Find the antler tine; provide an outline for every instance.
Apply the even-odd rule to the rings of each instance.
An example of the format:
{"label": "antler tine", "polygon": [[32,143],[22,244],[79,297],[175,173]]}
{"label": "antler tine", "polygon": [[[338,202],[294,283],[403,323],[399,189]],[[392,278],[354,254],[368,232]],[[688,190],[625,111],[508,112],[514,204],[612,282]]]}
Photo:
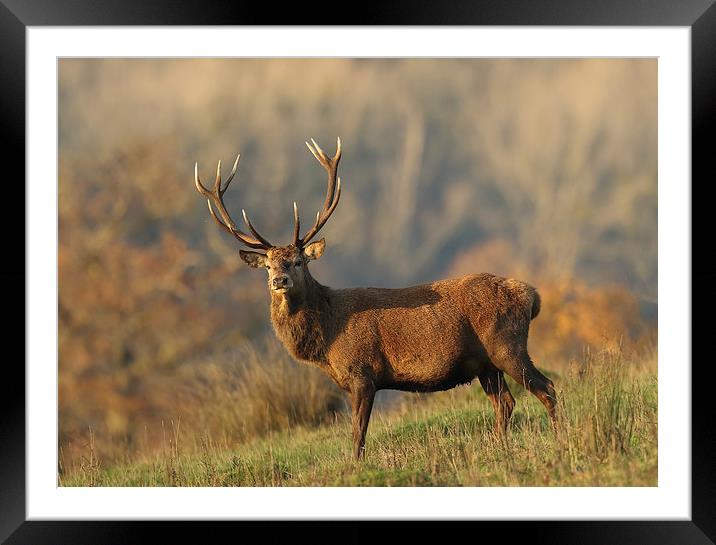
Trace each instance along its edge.
{"label": "antler tine", "polygon": [[213,190],[213,192],[218,194],[222,194],[221,189],[221,160],[219,160],[217,166],[216,175]]}
{"label": "antler tine", "polygon": [[[319,163],[323,164],[323,159],[322,157],[314,147],[306,141],[305,143],[307,146],[309,150],[319,162]],[[315,146],[315,142],[312,138],[311,140],[314,144]]]}
{"label": "antler tine", "polygon": [[273,246],[271,243],[262,236],[258,232],[253,226],[250,221],[244,209],[242,209],[243,218],[246,224],[249,228],[253,235],[261,242],[269,248]]}
{"label": "antler tine", "polygon": [[328,158],[325,153],[315,141],[312,137],[311,141],[314,147],[320,156],[323,164],[328,162]]}
{"label": "antler tine", "polygon": [[340,139],[338,136],[336,147],[336,154],[330,159],[313,138],[306,142],[308,149],[328,173],[326,196],[322,210],[317,215],[316,220],[313,226],[301,241],[301,245],[307,244],[327,221],[335,208],[338,201],[340,190],[340,185],[336,186],[337,171],[342,152]]}
{"label": "antler tine", "polygon": [[294,200],[293,204],[294,214],[294,228],[293,245],[298,248],[300,241],[300,220],[299,216],[298,209],[296,202]]}
{"label": "antler tine", "polygon": [[195,164],[195,185],[199,193],[209,198],[211,197],[211,192],[202,185],[198,173],[198,161]]}
{"label": "antler tine", "polygon": [[302,239],[302,245],[307,244],[325,224],[334,210],[337,204],[339,195],[336,192],[336,182],[337,170],[341,155],[341,146],[340,137],[337,140],[337,149],[333,158],[330,160],[313,138],[311,140],[313,147],[307,143],[309,149],[327,172],[328,176],[326,196],[322,210],[317,215],[314,225]]}
{"label": "antler tine", "polygon": [[236,173],[240,158],[240,154],[237,154],[237,157],[234,163],[230,174],[224,186],[220,191],[221,197],[225,193],[234,177]]}
{"label": "antler tine", "polygon": [[302,245],[306,244],[316,235],[329,219],[336,207],[339,201],[341,192],[341,181],[338,177],[335,195],[335,197],[329,208],[322,211],[317,212],[315,223],[302,239]]}
{"label": "antler tine", "polygon": [[340,137],[337,140],[337,149],[336,153],[332,159],[328,159],[325,153],[321,152],[327,164],[323,166],[325,167],[328,173],[328,186],[326,198],[324,202],[324,210],[333,202],[336,183],[336,179],[338,166],[341,156]]}
{"label": "antler tine", "polygon": [[341,142],[340,137],[337,137],[337,149],[333,159],[336,163],[339,161],[342,153],[341,146]]}
{"label": "antler tine", "polygon": [[[256,238],[249,236],[238,229],[228,213],[223,202],[223,196],[229,185],[236,173],[240,156],[240,154],[235,161],[230,175],[225,185],[222,190],[221,183],[221,161],[218,162],[216,176],[212,192],[210,191],[201,183],[198,172],[198,161],[195,165],[195,185],[198,192],[207,198],[208,205],[211,216],[220,227],[233,235],[242,243],[252,248],[267,250],[274,246],[270,242],[256,232],[250,224],[249,225],[252,232]],[[221,219],[217,216],[213,208],[212,203],[216,206]]]}
{"label": "antler tine", "polygon": [[[211,200],[207,199],[208,208],[211,216],[219,226],[225,230],[230,234],[236,236],[234,231],[228,226],[221,221],[217,216],[212,207]],[[249,242],[241,241],[252,247],[254,245],[247,243]]]}
{"label": "antler tine", "polygon": [[337,139],[337,149],[335,154],[333,158],[329,159],[325,153],[315,141],[313,138],[310,139],[312,144],[305,142],[308,148],[314,156],[320,163],[326,167],[334,163],[335,163],[336,168],[341,156],[341,145],[340,136]]}
{"label": "antler tine", "polygon": [[224,224],[228,226],[232,231],[236,230],[236,225],[228,213],[223,202],[223,194],[220,189],[221,187],[221,177],[220,172],[221,166],[221,162],[219,159],[217,166],[217,171],[213,191],[209,192],[211,197],[218,210],[220,216]]}
{"label": "antler tine", "polygon": [[211,206],[212,200],[216,206],[222,221],[222,227],[227,228],[233,235],[236,227],[234,222],[230,217],[223,204],[223,192],[220,191],[221,179],[220,173],[221,161],[219,161],[217,167],[217,172],[212,192],[204,187],[199,178],[198,171],[198,161],[195,165],[195,184],[200,193],[206,197],[208,201],[210,210],[213,218],[218,219]]}

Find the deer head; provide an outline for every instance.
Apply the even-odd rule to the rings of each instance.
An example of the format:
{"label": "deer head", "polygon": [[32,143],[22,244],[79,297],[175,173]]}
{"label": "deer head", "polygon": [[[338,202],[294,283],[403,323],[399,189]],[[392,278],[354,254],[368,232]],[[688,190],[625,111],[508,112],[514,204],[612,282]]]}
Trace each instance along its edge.
{"label": "deer head", "polygon": [[[223,187],[221,179],[221,161],[219,161],[214,185],[211,191],[202,185],[198,173],[198,162],[195,166],[195,184],[198,192],[207,198],[210,215],[220,227],[232,235],[243,244],[256,251],[239,250],[240,255],[244,262],[255,268],[265,268],[268,273],[268,287],[274,294],[301,293],[310,278],[307,265],[309,261],[320,258],[325,248],[325,239],[311,242],[333,213],[339,201],[342,184],[336,173],[341,156],[341,143],[338,137],[336,153],[332,158],[328,157],[313,139],[305,144],[328,174],[326,196],[322,210],[318,212],[313,225],[303,237],[300,236],[300,220],[297,204],[293,202],[294,214],[293,242],[285,246],[276,246],[271,243],[256,230],[243,209],[243,219],[251,235],[246,234],[237,228],[224,205],[223,196],[237,171],[240,155],[237,156],[230,175]],[[213,211],[216,206],[219,216]]]}

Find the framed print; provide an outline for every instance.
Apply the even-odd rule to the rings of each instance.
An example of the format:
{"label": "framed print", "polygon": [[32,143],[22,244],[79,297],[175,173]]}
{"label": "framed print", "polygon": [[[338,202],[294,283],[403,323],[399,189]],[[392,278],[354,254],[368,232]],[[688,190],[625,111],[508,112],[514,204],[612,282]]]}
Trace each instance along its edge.
{"label": "framed print", "polygon": [[21,263],[3,271],[7,286],[25,284],[25,366],[12,364],[1,417],[7,445],[3,450],[0,537],[14,543],[136,540],[147,520],[162,532],[195,532],[175,521],[264,523],[317,521],[371,526],[387,521],[446,521],[482,524],[520,539],[547,533],[553,542],[713,543],[715,534],[709,365],[693,350],[711,322],[694,311],[711,308],[713,272],[700,249],[710,247],[708,226],[692,206],[709,202],[691,179],[714,178],[706,137],[713,115],[716,8],[707,1],[670,5],[559,3],[440,7],[364,8],[354,21],[317,24],[304,13],[262,13],[255,6],[114,4],[4,1],[0,8],[4,116],[9,135],[5,163],[25,181],[21,219],[5,214],[6,233],[24,221],[26,238],[6,237]]}

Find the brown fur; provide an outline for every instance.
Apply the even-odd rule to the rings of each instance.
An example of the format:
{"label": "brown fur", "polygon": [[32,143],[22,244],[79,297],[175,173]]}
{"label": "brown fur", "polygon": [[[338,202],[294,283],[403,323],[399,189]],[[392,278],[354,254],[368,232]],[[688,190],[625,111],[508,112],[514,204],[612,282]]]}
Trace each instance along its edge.
{"label": "brown fur", "polygon": [[[527,352],[528,324],[540,311],[540,299],[535,289],[524,282],[488,274],[478,274],[399,289],[366,288],[332,289],[315,282],[308,269],[308,260],[320,258],[326,241],[320,240],[301,250],[293,246],[270,248],[266,255],[242,251],[242,256],[252,267],[267,266],[271,293],[271,320],[277,336],[295,358],[320,366],[343,390],[350,393],[353,411],[354,455],[359,458],[363,453],[365,435],[375,392],[381,388],[428,392],[448,389],[478,378],[495,407],[497,431],[504,432],[515,404],[504,379],[503,372],[525,386],[541,400],[554,420],[556,398],[552,382],[534,367]],[[291,286],[280,293],[274,289],[276,282]]]}

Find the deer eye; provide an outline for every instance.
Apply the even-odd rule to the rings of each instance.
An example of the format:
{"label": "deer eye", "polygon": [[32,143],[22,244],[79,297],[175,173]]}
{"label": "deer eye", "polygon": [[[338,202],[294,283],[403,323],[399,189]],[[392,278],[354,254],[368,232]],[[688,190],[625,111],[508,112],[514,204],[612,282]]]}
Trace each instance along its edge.
{"label": "deer eye", "polygon": [[266,267],[267,270],[270,270],[271,269],[270,265],[267,264]]}

